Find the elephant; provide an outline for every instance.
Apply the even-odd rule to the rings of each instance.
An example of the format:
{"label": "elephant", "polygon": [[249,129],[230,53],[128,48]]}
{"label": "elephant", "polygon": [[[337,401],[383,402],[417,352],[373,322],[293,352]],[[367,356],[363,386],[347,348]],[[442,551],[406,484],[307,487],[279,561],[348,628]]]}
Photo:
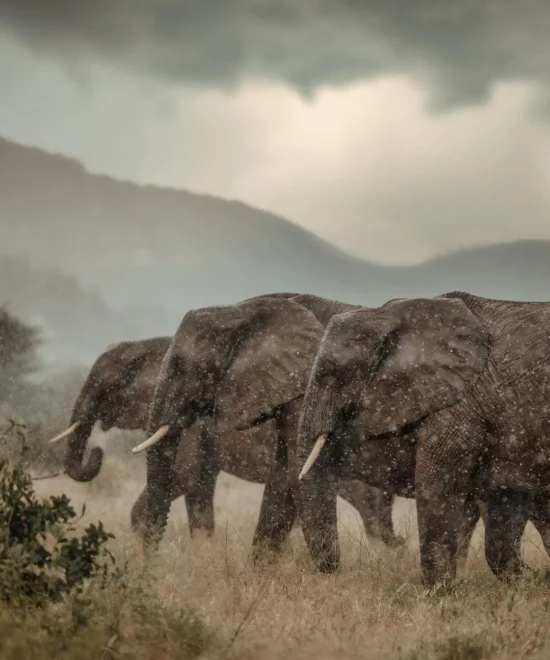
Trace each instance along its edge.
{"label": "elephant", "polygon": [[[189,311],[183,318],[163,359],[147,425],[148,439],[132,451],[137,452],[147,450],[147,516],[145,536],[146,548],[154,550],[161,539],[170,508],[172,475],[180,437],[199,420],[209,420],[222,435],[229,429],[250,429],[274,419],[276,427],[276,449],[268,477],[253,542],[253,557],[260,557],[264,548],[278,553],[297,516],[297,469],[296,442],[298,423],[310,370],[326,326],[335,314],[361,309],[357,306],[306,294],[283,298],[258,297],[232,305],[207,307]],[[479,502],[468,502],[462,529],[466,548],[480,515]],[[410,490],[388,480],[382,486],[387,498],[400,495],[411,497]],[[351,480],[336,478],[331,486],[335,494],[342,482]],[[380,469],[386,470],[387,461],[381,452],[378,462]],[[414,442],[409,442],[410,452],[415,453]]]}
{"label": "elephant", "polygon": [[[85,482],[94,479],[100,471],[103,458],[103,450],[97,447],[92,449],[88,462],[83,462],[88,440],[93,428],[98,421],[103,432],[113,428],[144,431],[162,359],[170,344],[172,338],[168,336],[111,344],[95,361],[78,396],[72,411],[69,428],[51,441],[69,438],[64,460],[64,471],[76,481]],[[174,471],[175,476],[171,498],[185,497],[190,534],[200,530],[212,533],[215,525],[213,503],[216,479],[220,470],[254,483],[266,483],[275,447],[275,421],[271,420],[262,425],[246,430],[227,429],[222,435],[204,423],[199,423],[186,430],[184,441],[179,444]],[[359,513],[368,535],[378,539],[390,546],[399,545],[403,540],[394,534],[391,516],[393,497],[357,481],[350,482],[342,481],[338,494],[354,507]],[[141,536],[144,529],[147,495],[145,487],[132,507],[130,516],[131,528]]]}
{"label": "elephant", "polygon": [[[333,316],[326,329],[309,378],[299,423],[297,454],[303,468],[299,478],[301,527],[311,554],[319,569],[331,573],[338,568],[339,556],[333,476],[362,479],[382,488],[388,479],[416,495],[422,581],[428,586],[455,578],[460,511],[478,496],[486,503],[485,557],[495,576],[505,578],[521,570],[520,541],[528,517],[536,525],[548,552],[550,545],[548,497],[550,475],[550,303],[499,301],[457,291],[430,298],[395,299],[377,308],[365,308]],[[385,456],[387,473],[372,468],[381,452]],[[355,433],[340,434],[341,427],[353,426]],[[414,450],[403,440],[409,433],[414,440]]]}
{"label": "elephant", "polygon": [[143,429],[157,378],[160,363],[170,343],[171,337],[155,337],[139,341],[126,341],[110,345],[94,362],[80,391],[72,410],[69,427],[49,442],[56,442],[68,437],[68,443],[64,458],[64,470],[73,479],[79,482],[87,482],[93,480],[101,470],[103,458],[103,450],[99,447],[93,448],[87,461],[83,461],[89,438],[98,421],[103,432],[115,427],[120,429],[139,430]]}

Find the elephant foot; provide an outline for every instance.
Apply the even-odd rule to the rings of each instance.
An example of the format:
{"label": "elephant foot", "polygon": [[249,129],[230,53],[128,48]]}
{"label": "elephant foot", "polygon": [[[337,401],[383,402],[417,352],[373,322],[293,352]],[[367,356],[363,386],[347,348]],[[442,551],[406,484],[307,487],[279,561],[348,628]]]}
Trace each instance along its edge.
{"label": "elephant foot", "polygon": [[461,586],[462,582],[454,578],[447,576],[443,576],[441,579],[434,583],[427,584],[422,579],[422,583],[425,588],[424,597],[428,599],[435,599],[438,601],[443,597],[448,597],[457,594]]}
{"label": "elephant foot", "polygon": [[316,563],[318,569],[321,573],[329,575],[334,573],[338,570],[339,566],[339,560],[331,559],[325,559]]}
{"label": "elephant foot", "polygon": [[199,535],[205,535],[208,537],[213,535],[215,527],[214,515],[213,508],[209,507],[205,507],[201,508],[197,506],[192,506],[187,500],[191,499],[188,496],[186,502],[188,510],[188,522],[190,535],[193,539],[199,532]]}
{"label": "elephant foot", "polygon": [[271,551],[266,551],[254,550],[251,555],[252,559],[252,565],[255,567],[270,566],[275,564],[279,556],[275,553]]}
{"label": "elephant foot", "polygon": [[426,548],[427,543],[423,545],[421,538],[421,579],[424,586],[429,589],[447,590],[455,583],[458,564],[456,552],[444,544],[434,547]]}
{"label": "elephant foot", "polygon": [[214,533],[214,529],[207,527],[197,527],[193,528],[190,528],[190,536],[193,540],[198,537],[209,538],[213,537]]}
{"label": "elephant foot", "polygon": [[449,590],[456,582],[456,569],[444,569],[441,567],[429,570],[425,568],[421,568],[421,579],[423,586],[429,589],[440,589]]}
{"label": "elephant foot", "polygon": [[315,564],[318,571],[324,574],[333,574],[339,569],[340,559],[340,554],[339,547],[335,547],[331,544],[321,544],[317,548],[312,551],[312,556]]}
{"label": "elephant foot", "polygon": [[148,529],[144,535],[143,540],[144,555],[148,560],[158,556],[160,551],[160,546],[164,533],[166,525],[162,525],[160,528]]}
{"label": "elephant foot", "polygon": [[253,545],[251,555],[253,566],[266,565],[274,565],[280,557],[282,553],[282,549],[281,545],[271,543],[265,540],[264,542]]}
{"label": "elephant foot", "polygon": [[383,543],[387,546],[391,548],[395,548],[403,546],[406,542],[406,539],[400,535],[395,535],[393,534],[389,536],[382,536],[381,539]]}
{"label": "elephant foot", "polygon": [[550,582],[550,570],[546,568],[534,568],[522,561],[518,562],[515,562],[500,571],[492,571],[498,579],[506,583],[510,583],[516,580],[526,579],[543,582]]}

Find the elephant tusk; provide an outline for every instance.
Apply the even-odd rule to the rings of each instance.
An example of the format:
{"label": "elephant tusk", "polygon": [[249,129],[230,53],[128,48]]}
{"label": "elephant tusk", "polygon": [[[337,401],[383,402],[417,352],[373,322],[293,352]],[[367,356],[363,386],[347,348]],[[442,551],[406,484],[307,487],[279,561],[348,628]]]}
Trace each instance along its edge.
{"label": "elephant tusk", "polygon": [[54,443],[58,441],[63,439],[69,435],[80,425],[80,421],[77,421],[64,431],[48,441],[50,443]]}
{"label": "elephant tusk", "polygon": [[164,425],[157,430],[151,437],[132,449],[132,453],[136,454],[147,449],[148,449],[157,443],[169,432],[170,426],[168,425]]}
{"label": "elephant tusk", "polygon": [[319,456],[324,445],[327,439],[327,435],[321,435],[317,440],[299,475],[299,480],[301,480],[309,471]]}

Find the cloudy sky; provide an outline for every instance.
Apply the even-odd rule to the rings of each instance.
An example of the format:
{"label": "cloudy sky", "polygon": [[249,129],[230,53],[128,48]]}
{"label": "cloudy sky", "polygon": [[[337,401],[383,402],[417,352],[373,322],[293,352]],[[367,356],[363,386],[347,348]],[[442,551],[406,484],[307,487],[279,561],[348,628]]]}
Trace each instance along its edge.
{"label": "cloudy sky", "polygon": [[0,0],[0,135],[78,158],[90,169],[138,181],[179,187],[241,200],[281,214],[355,254],[384,263],[413,263],[456,248],[524,238],[550,238],[550,4],[542,0],[299,0]]}

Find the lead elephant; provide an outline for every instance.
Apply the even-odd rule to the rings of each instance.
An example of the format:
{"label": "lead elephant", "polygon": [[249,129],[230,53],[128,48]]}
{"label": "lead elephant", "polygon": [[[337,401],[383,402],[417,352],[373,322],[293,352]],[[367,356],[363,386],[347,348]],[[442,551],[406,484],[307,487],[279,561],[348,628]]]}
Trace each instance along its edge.
{"label": "lead elephant", "polygon": [[[550,304],[490,300],[457,291],[432,299],[393,300],[379,308],[358,310],[335,316],[326,329],[309,380],[300,422],[298,453],[303,466],[300,493],[302,528],[311,552],[321,570],[335,571],[339,561],[335,500],[330,474],[363,479],[380,486],[387,475],[373,475],[372,456],[381,451],[390,457],[388,465],[416,494],[423,581],[427,584],[455,576],[460,515],[464,502],[481,495],[487,503],[486,534],[486,559],[496,576],[520,570],[520,540],[528,515],[537,527],[548,551],[550,546],[548,500],[550,476]],[[399,438],[405,429],[414,434],[416,446],[414,462]],[[338,430],[351,422],[359,432],[342,436]]]}
{"label": "lead elephant", "polygon": [[[162,359],[171,342],[171,337],[159,337],[137,341],[129,341],[111,345],[95,360],[77,398],[70,418],[70,428],[52,440],[69,439],[64,459],[65,472],[73,479],[81,482],[93,480],[101,470],[103,450],[98,447],[92,449],[88,461],[83,461],[91,431],[98,422],[103,432],[113,428],[132,430],[145,430],[148,413]],[[245,430],[227,429],[225,433],[217,434],[213,428],[198,423],[185,432],[184,442],[179,444],[171,494],[172,500],[184,495],[191,534],[200,529],[210,533],[214,530],[214,494],[216,480],[220,470],[254,483],[266,483],[275,450],[275,420],[261,426]],[[400,544],[401,538],[394,536],[391,515],[393,498],[360,482],[343,482],[338,493],[358,511],[368,534],[390,545]],[[144,519],[147,499],[145,488],[133,505],[130,518],[132,529],[141,534],[144,528]]]}
{"label": "lead elephant", "polygon": [[[147,512],[146,539],[148,547],[156,547],[166,523],[171,501],[171,476],[180,437],[199,420],[211,419],[223,435],[227,429],[248,428],[275,419],[277,437],[274,459],[266,483],[259,520],[253,543],[255,554],[263,545],[278,552],[296,517],[297,468],[296,437],[299,414],[310,370],[326,325],[334,314],[359,307],[308,295],[297,295],[287,299],[263,297],[244,301],[235,305],[204,308],[188,312],[183,319],[163,360],[148,423],[150,438],[133,451],[147,450]],[[478,502],[471,501],[467,513],[464,529],[466,547],[479,515]],[[397,494],[412,495],[396,481],[386,480],[382,487],[389,496]],[[387,468],[387,457],[380,453],[376,466],[384,472]],[[335,493],[342,480],[337,478],[331,485]],[[415,456],[416,448],[411,436],[410,450]]]}

